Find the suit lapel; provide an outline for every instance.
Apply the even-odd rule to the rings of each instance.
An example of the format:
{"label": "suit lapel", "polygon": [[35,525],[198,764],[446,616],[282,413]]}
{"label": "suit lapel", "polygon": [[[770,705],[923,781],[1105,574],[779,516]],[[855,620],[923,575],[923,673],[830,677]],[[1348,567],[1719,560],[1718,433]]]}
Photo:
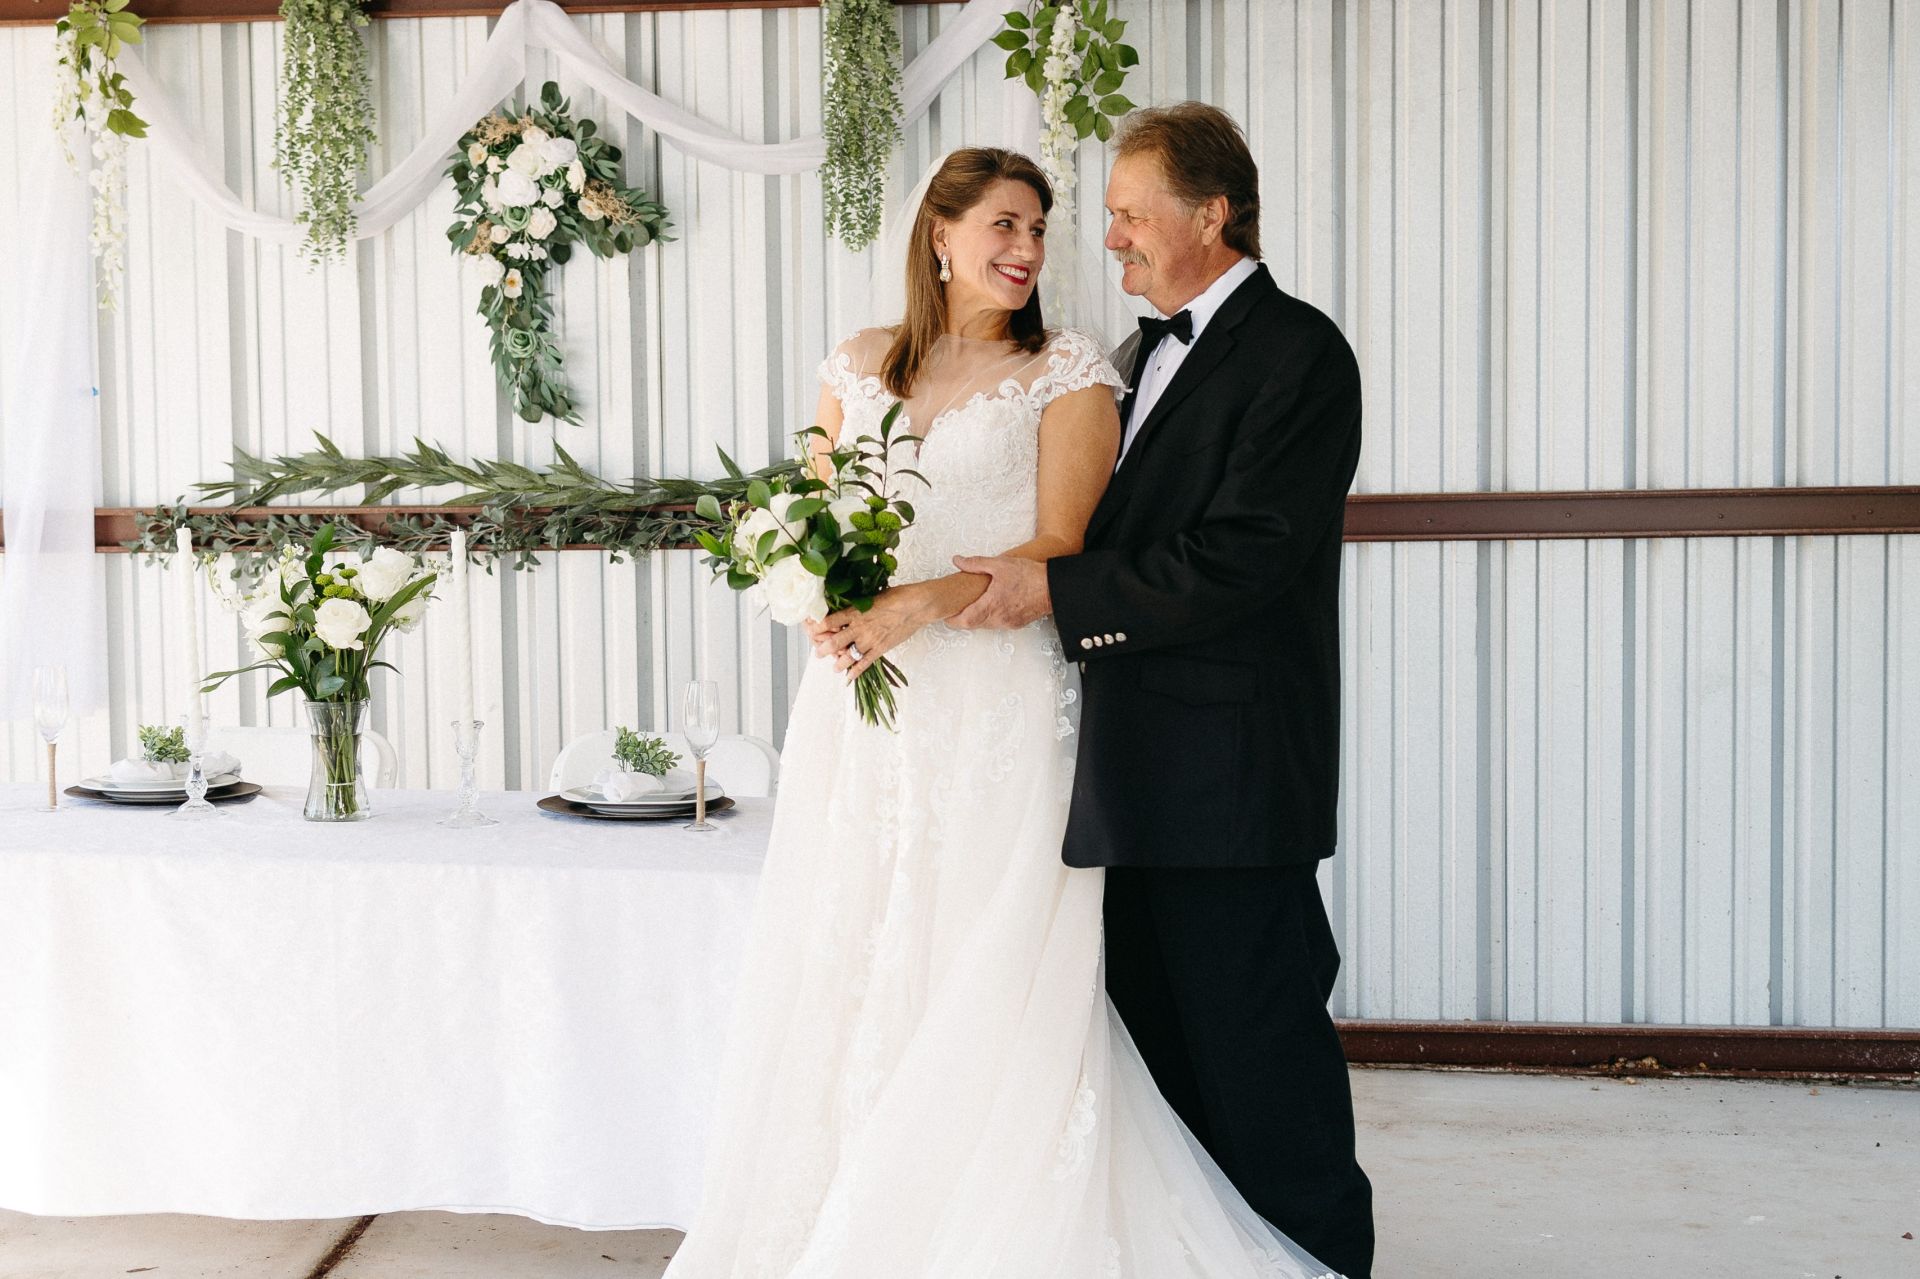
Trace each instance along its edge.
{"label": "suit lapel", "polygon": [[[1150,437],[1180,403],[1191,395],[1237,347],[1234,331],[1259,299],[1278,290],[1263,263],[1230,295],[1208,323],[1143,422],[1090,521],[1088,538],[1112,519],[1125,502],[1136,472],[1142,469],[1142,451]],[[1133,352],[1125,343],[1116,354]],[[1137,333],[1130,345],[1137,350]]]}

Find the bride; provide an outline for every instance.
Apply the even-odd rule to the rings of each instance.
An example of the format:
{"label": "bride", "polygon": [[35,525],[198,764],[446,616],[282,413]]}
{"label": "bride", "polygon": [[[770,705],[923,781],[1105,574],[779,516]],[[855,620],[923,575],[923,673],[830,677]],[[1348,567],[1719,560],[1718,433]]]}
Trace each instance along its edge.
{"label": "bride", "polygon": [[1060,854],[1073,772],[1075,677],[1050,620],[1015,631],[961,631],[944,623],[980,596],[987,579],[948,571],[953,555],[1002,553],[1039,559],[1076,552],[1118,453],[1117,373],[1085,333],[1045,330],[1037,290],[1051,190],[1033,161],[1005,150],[956,150],[931,177],[907,248],[906,319],[897,329],[868,329],[840,344],[823,364],[818,423],[829,435],[874,433],[885,410],[902,400],[902,428],[923,439],[908,493],[918,516],[902,537],[894,583],[869,613],[829,616],[814,637],[850,628],[854,665],[888,655],[906,673],[895,734],[863,723],[837,664],[816,654],[803,678],[786,737],[782,784],[719,1090],[702,1209],[667,1272],[669,1279],[1304,1279],[1328,1272],[1251,1210],[1164,1102],[1104,993],[1101,962],[1102,870],[1066,868]]}

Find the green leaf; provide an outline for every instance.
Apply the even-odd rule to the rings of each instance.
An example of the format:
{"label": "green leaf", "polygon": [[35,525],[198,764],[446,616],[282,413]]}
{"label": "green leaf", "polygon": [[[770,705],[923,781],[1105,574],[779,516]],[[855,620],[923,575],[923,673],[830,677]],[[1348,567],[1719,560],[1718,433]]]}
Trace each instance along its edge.
{"label": "green leaf", "polygon": [[1110,141],[1113,132],[1113,128],[1110,118],[1106,116],[1098,116],[1093,123],[1093,130],[1098,139],[1102,142]]}
{"label": "green leaf", "polygon": [[695,511],[701,518],[717,522],[723,518],[718,499],[713,494],[708,493],[699,495],[695,504]]}
{"label": "green leaf", "polygon": [[1102,98],[1099,104],[1100,110],[1108,116],[1120,116],[1135,110],[1135,105],[1123,95],[1115,93]]}
{"label": "green leaf", "polygon": [[285,675],[273,682],[269,687],[266,694],[269,698],[300,687],[302,682],[298,676],[292,675]]}
{"label": "green leaf", "polygon": [[[1017,30],[1026,30],[1030,28],[1030,20],[1024,12],[1018,9],[1007,11],[1003,16],[1008,27]],[[122,0],[123,5],[126,0]]]}
{"label": "green leaf", "polygon": [[746,497],[749,504],[757,508],[764,509],[770,507],[771,492],[765,481],[755,478],[748,483],[746,491]]}
{"label": "green leaf", "polygon": [[1130,46],[1122,45],[1114,45],[1114,54],[1122,68],[1129,68],[1138,64],[1139,56],[1136,50]]}
{"label": "green leaf", "polygon": [[724,449],[716,445],[716,448],[723,466],[730,477],[736,480],[745,479],[744,474],[741,469],[727,453]]}
{"label": "green leaf", "polygon": [[1029,37],[1019,31],[1011,30],[1003,30],[992,38],[992,43],[1003,49],[1011,51],[1026,48],[1029,42]]}

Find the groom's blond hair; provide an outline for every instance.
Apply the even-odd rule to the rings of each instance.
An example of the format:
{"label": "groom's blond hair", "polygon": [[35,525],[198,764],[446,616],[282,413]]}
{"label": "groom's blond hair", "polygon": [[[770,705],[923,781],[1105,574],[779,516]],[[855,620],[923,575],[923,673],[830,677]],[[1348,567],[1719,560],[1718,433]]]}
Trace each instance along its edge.
{"label": "groom's blond hair", "polygon": [[1157,159],[1169,190],[1190,209],[1217,197],[1225,196],[1229,210],[1222,231],[1223,243],[1247,257],[1260,259],[1258,171],[1239,125],[1225,111],[1200,101],[1185,101],[1167,107],[1139,109],[1124,118],[1114,142],[1115,157],[1149,153]]}

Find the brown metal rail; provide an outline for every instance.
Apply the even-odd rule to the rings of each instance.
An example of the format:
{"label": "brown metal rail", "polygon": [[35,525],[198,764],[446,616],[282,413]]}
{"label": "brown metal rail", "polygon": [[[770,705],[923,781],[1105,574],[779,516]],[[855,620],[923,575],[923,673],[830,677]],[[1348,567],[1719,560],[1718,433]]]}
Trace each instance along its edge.
{"label": "brown metal rail", "polygon": [[[1791,536],[1920,533],[1920,486],[1879,487],[1354,495],[1347,503],[1345,537],[1349,542]],[[373,528],[396,516],[438,514],[467,519],[478,508],[407,505],[376,506],[288,506],[264,508],[196,507],[193,511],[228,515],[299,514],[323,515]],[[112,507],[95,510],[96,550],[111,553],[135,539],[144,508]],[[4,546],[4,520],[0,518],[0,546]]]}
{"label": "brown metal rail", "polygon": [[1454,1067],[1626,1075],[1845,1076],[1920,1081],[1920,1030],[1824,1028],[1556,1024],[1470,1021],[1446,1022],[1343,1020],[1336,1023],[1349,1061],[1358,1065]]}

